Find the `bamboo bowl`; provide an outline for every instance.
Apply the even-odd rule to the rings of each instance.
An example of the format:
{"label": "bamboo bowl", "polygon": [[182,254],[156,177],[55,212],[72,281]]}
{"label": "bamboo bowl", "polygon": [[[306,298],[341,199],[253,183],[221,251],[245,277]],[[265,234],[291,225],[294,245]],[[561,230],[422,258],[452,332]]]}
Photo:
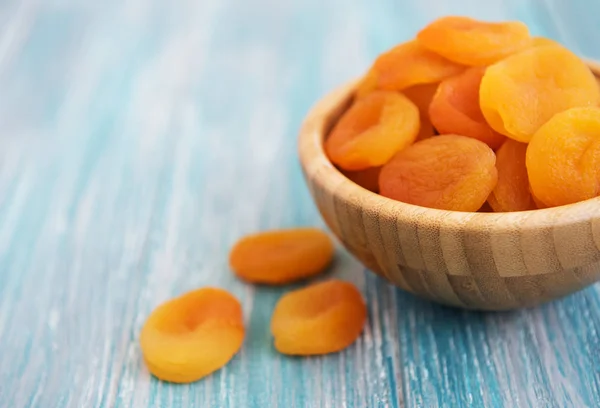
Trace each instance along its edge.
{"label": "bamboo bowl", "polygon": [[[403,203],[373,193],[355,184],[338,171],[325,155],[323,141],[339,117],[350,106],[357,81],[329,93],[310,110],[301,128],[298,147],[304,176],[317,207],[328,227],[347,249],[369,269],[404,290],[426,299],[450,306],[482,310],[505,310],[532,306],[565,296],[580,290],[600,279],[600,198],[554,208],[510,213],[472,213],[437,210]],[[588,63],[596,77],[600,78],[600,64]]]}

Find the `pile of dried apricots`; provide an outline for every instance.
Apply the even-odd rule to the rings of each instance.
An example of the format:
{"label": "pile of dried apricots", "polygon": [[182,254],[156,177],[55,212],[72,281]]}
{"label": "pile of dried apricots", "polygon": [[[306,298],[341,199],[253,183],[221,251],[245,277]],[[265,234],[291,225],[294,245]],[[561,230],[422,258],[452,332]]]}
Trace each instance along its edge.
{"label": "pile of dried apricots", "polygon": [[[588,66],[565,47],[546,38],[533,37],[521,22],[485,22],[463,17],[443,17],[425,26],[412,41],[400,44],[379,56],[356,90],[355,101],[335,125],[324,146],[328,157],[354,182],[381,195],[412,204],[448,210],[479,211],[486,203],[495,211],[515,211],[562,205],[598,196],[600,192],[600,88]],[[161,380],[183,383],[196,381],[225,366],[242,347],[246,331],[242,307],[237,298],[221,288],[205,287],[185,293],[158,306],[145,321],[139,338],[144,361],[151,373]],[[270,328],[277,352],[292,355],[315,355],[338,352],[353,343],[362,332],[368,312],[359,290],[351,283],[331,278],[284,294],[272,313]],[[232,247],[228,261],[235,275],[246,282],[265,285],[282,285],[316,277],[327,269],[336,254],[330,236],[317,228],[297,228],[262,232],[242,238]]]}
{"label": "pile of dried apricots", "polygon": [[522,22],[487,22],[459,16],[450,16],[435,20],[420,30],[414,39],[398,45],[378,56],[357,87],[352,104],[336,123],[325,142],[325,151],[331,161],[351,180],[365,188],[386,197],[407,203],[436,209],[471,212],[492,210],[496,212],[524,211],[570,204],[600,195],[600,86],[592,72],[583,60],[562,45],[547,38],[533,36]]}
{"label": "pile of dried apricots", "polygon": [[[159,379],[171,382],[182,383],[197,381],[226,365],[241,348],[245,335],[245,328],[242,306],[232,294],[220,288],[204,287],[187,293],[163,303],[152,312],[142,327],[140,341],[143,358],[150,372]],[[329,279],[289,292],[281,297],[272,314],[270,328],[276,350],[282,354],[304,356],[325,354],[340,351],[354,342],[362,332],[367,316],[367,309],[359,290],[351,283],[335,279]],[[319,229],[308,227],[267,231],[247,236],[239,240],[230,251],[229,264],[235,275],[246,282],[267,285],[284,285],[317,276],[327,269],[334,257],[334,245],[329,235]]]}

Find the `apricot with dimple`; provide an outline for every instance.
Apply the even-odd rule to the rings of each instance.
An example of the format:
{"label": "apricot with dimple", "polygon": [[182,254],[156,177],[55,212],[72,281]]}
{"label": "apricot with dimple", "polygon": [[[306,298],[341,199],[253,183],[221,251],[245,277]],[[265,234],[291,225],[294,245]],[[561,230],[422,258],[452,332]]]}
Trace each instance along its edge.
{"label": "apricot with dimple", "polygon": [[150,315],[143,326],[140,337],[140,344],[144,360],[150,372],[159,379],[171,382],[182,383],[194,382],[223,367],[238,351],[241,347],[245,333],[242,310],[239,301],[225,290],[214,288],[201,288],[187,293],[164,303],[155,309]]}
{"label": "apricot with dimple", "polygon": [[486,121],[481,110],[479,102],[479,92],[481,80],[485,72],[485,67],[476,67],[467,70],[459,75],[449,78],[441,82],[429,106],[429,117],[434,127],[442,134],[457,134],[471,137],[483,141],[493,149],[497,149],[507,137],[493,130]]}
{"label": "apricot with dimple", "polygon": [[600,91],[596,85],[593,74],[580,58],[567,49],[559,45],[547,45],[535,47],[511,56],[487,68],[480,85],[480,106],[486,120],[494,130],[515,140],[527,143],[536,131],[554,115],[572,107],[593,106],[600,104]]}
{"label": "apricot with dimple", "polygon": [[497,182],[497,171],[495,165],[495,154],[489,146],[479,140],[459,135],[441,135],[418,142],[399,153],[382,168],[379,181],[381,195],[407,203],[437,209],[460,211],[477,211],[485,202]]}
{"label": "apricot with dimple", "polygon": [[271,321],[271,331],[274,338],[274,346],[280,353],[292,355],[315,355],[333,353],[344,349],[350,345],[358,338],[362,331],[366,320],[367,312],[365,303],[358,289],[351,283],[338,280],[331,280],[311,285],[285,294],[278,302],[273,313]]}
{"label": "apricot with dimple", "polygon": [[568,204],[589,199],[598,196],[600,192],[600,107],[577,107],[556,114],[535,133],[527,149],[526,163],[532,194],[545,205],[551,207]]}
{"label": "apricot with dimple", "polygon": [[363,92],[370,87],[374,89],[392,90],[401,91],[416,85],[437,83],[446,78],[464,71],[465,67],[450,61],[443,57],[422,47],[417,41],[412,40],[396,46],[378,56],[373,65],[365,77],[366,81],[363,85]]}
{"label": "apricot with dimple", "polygon": [[355,102],[343,115],[333,129],[325,144],[326,153],[332,162],[344,170],[355,171],[383,165],[396,153],[412,143],[419,132],[419,112],[417,107],[405,96],[398,92],[386,91],[375,91]]}
{"label": "apricot with dimple", "polygon": [[477,20],[469,17],[455,16],[447,16],[438,19],[429,24],[417,33],[417,41],[425,48],[457,63],[470,66],[482,66],[494,63],[529,46],[531,39],[527,26],[521,22],[514,21],[504,22],[489,22]]}
{"label": "apricot with dimple", "polygon": [[498,171],[498,181],[495,188],[488,198],[488,203],[495,212],[502,212],[523,211],[536,208],[531,195],[526,165],[526,155],[527,145],[508,138],[496,152],[496,167]]}
{"label": "apricot with dimple", "polygon": [[330,237],[324,232],[317,228],[305,227],[307,228],[295,228],[267,231],[249,235],[239,240],[232,248],[229,259],[230,266],[235,274],[240,278],[249,282],[264,284],[279,285],[306,279],[322,273],[332,261],[334,254],[334,246]]}

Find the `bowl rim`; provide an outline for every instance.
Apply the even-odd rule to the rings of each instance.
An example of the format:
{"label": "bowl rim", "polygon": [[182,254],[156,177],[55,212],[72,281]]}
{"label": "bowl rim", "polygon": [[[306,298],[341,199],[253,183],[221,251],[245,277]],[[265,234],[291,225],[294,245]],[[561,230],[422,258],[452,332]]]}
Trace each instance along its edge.
{"label": "bowl rim", "polygon": [[[557,227],[589,222],[591,220],[600,220],[600,196],[566,205],[541,209],[510,212],[466,212],[436,209],[402,202],[372,192],[356,184],[349,179],[335,167],[326,155],[323,142],[334,123],[353,101],[354,93],[361,78],[356,78],[333,89],[311,106],[301,126],[297,145],[301,167],[307,181],[318,184],[321,188],[348,204],[377,212],[378,216],[395,222],[409,222],[439,228],[470,230],[490,229],[508,231]],[[582,58],[597,79],[600,86],[600,62],[586,58]],[[600,233],[597,244],[600,248]],[[600,222],[598,228],[600,232]]]}

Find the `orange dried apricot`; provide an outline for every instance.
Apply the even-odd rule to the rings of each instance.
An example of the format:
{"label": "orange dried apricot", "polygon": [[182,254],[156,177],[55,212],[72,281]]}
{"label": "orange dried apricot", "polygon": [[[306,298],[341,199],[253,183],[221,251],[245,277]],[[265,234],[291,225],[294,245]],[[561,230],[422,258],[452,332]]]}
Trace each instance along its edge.
{"label": "orange dried apricot", "polygon": [[526,155],[527,145],[508,138],[496,152],[496,165],[498,172],[498,181],[494,189],[488,198],[488,202],[495,212],[505,212],[530,210],[535,208],[534,203],[529,188],[529,183],[526,165]]}
{"label": "orange dried apricot", "polygon": [[515,21],[503,22],[487,22],[461,16],[446,16],[433,21],[417,33],[417,41],[425,48],[457,63],[470,66],[480,66],[492,64],[514,53],[522,50],[529,46],[531,39],[528,28],[524,23]]}
{"label": "orange dried apricot", "polygon": [[457,134],[475,138],[484,142],[494,149],[498,148],[506,138],[491,128],[486,121],[481,111],[479,103],[479,91],[481,80],[485,72],[485,67],[473,67],[456,76],[444,80],[440,84],[429,106],[429,116],[434,127],[442,134]]}
{"label": "orange dried apricot", "polygon": [[538,200],[550,207],[569,204],[598,196],[600,192],[600,107],[576,107],[556,114],[535,133],[527,149],[526,164],[532,192]]}
{"label": "orange dried apricot", "polygon": [[147,319],[141,331],[140,344],[144,360],[150,372],[159,379],[171,382],[182,383],[194,382],[219,369],[229,362],[241,347],[245,333],[242,309],[239,301],[225,290],[207,287],[192,291],[170,300],[157,307]]}
{"label": "orange dried apricot", "polygon": [[381,167],[374,167],[363,170],[355,171],[343,171],[343,174],[352,181],[357,184],[364,188],[373,192],[377,193],[379,190],[378,180]]}
{"label": "orange dried apricot", "polygon": [[536,131],[555,114],[573,107],[598,105],[600,101],[600,91],[596,85],[593,74],[580,58],[567,49],[559,45],[545,45],[531,48],[509,57],[487,68],[480,85],[480,106],[487,121],[493,129],[515,140],[527,143]]}
{"label": "orange dried apricot", "polygon": [[358,338],[362,331],[366,320],[367,312],[365,303],[359,291],[353,284],[339,280],[330,280],[311,285],[285,294],[278,302],[273,313],[271,321],[271,331],[274,338],[274,346],[281,353],[291,355],[316,355],[337,352],[349,346]]}
{"label": "orange dried apricot", "polygon": [[436,83],[448,77],[456,74],[464,70],[464,66],[454,63],[439,55],[424,48],[415,39],[396,46],[378,56],[366,77],[368,85],[373,86],[375,76],[377,89],[401,91],[414,85]]}
{"label": "orange dried apricot", "polygon": [[[401,92],[416,105],[419,110],[421,121],[421,125],[416,140],[421,140],[434,135],[434,130],[429,118],[429,106],[439,84],[438,83],[424,84],[415,85],[405,89]],[[370,71],[360,80],[355,94],[358,99],[363,97],[369,94],[375,90],[377,86],[377,76],[375,71]]]}
{"label": "orange dried apricot", "polygon": [[373,70],[369,70],[361,79],[358,84],[355,93],[355,98],[359,99],[367,95],[376,90],[377,86],[378,78],[377,73]]}
{"label": "orange dried apricot", "polygon": [[485,202],[497,182],[497,170],[495,166],[495,154],[489,146],[479,140],[459,135],[441,135],[418,142],[398,153],[392,160],[382,167],[380,175],[380,194],[402,202],[433,208],[458,211],[477,211]]}
{"label": "orange dried apricot", "polygon": [[344,170],[360,170],[383,165],[396,153],[412,143],[419,132],[419,112],[417,107],[405,96],[398,92],[386,91],[375,91],[355,102],[344,114],[337,123],[325,143],[325,149],[330,160]]}
{"label": "orange dried apricot", "polygon": [[294,228],[268,231],[249,235],[239,240],[233,247],[230,253],[229,260],[230,266],[235,274],[243,280],[256,283],[277,285],[284,284],[312,277],[323,272],[333,259],[334,247],[332,240],[327,234],[318,228],[307,227],[305,228]]}
{"label": "orange dried apricot", "polygon": [[541,36],[537,36],[532,38],[531,45],[533,47],[551,45],[561,45],[561,44],[551,39]]}

